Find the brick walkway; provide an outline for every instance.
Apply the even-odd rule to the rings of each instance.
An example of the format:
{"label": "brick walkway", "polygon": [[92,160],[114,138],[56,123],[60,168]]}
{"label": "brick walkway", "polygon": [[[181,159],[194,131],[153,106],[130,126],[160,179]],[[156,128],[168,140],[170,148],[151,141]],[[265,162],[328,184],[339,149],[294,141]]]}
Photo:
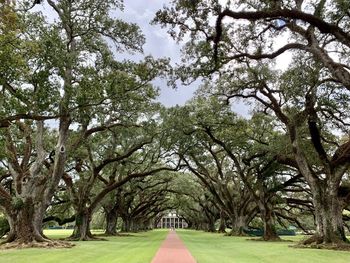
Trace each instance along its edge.
{"label": "brick walkway", "polygon": [[168,235],[167,237],[157,252],[151,263],[196,263],[195,259],[192,256],[181,240],[176,233],[176,232],[171,230]]}

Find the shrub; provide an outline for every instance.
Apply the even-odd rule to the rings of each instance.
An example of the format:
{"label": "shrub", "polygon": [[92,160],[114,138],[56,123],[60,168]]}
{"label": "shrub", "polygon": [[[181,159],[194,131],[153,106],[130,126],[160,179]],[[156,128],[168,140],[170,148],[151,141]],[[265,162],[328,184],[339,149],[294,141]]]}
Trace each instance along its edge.
{"label": "shrub", "polygon": [[0,215],[0,238],[1,238],[5,235],[10,231],[10,227],[8,221],[4,216]]}

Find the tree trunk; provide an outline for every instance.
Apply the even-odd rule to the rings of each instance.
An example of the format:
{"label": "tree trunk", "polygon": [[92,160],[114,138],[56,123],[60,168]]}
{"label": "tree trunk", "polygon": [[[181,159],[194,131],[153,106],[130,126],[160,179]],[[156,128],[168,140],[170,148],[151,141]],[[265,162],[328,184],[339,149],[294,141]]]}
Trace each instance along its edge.
{"label": "tree trunk", "polygon": [[215,221],[214,220],[210,220],[208,223],[207,228],[207,232],[216,232],[215,223]]}
{"label": "tree trunk", "polygon": [[222,210],[220,213],[220,223],[218,231],[220,233],[226,233],[226,225],[224,213]]}
{"label": "tree trunk", "polygon": [[42,226],[38,224],[35,219],[41,216],[35,214],[38,213],[34,210],[33,203],[31,198],[27,198],[24,202],[21,199],[17,198],[16,202],[17,202],[16,207],[9,217],[10,231],[8,238],[8,242],[16,241],[21,244],[21,243],[40,242],[49,241],[41,235],[41,230]]}
{"label": "tree trunk", "polygon": [[[28,164],[20,169],[14,169],[12,165],[14,162],[9,166],[9,171],[13,178],[13,187],[9,197],[2,208],[4,210],[10,225],[10,232],[6,241],[5,239],[6,247],[49,247],[53,246],[58,247],[70,247],[73,245],[63,242],[53,241],[43,235],[42,225],[44,214],[51,201],[62,175],[65,161],[65,145],[70,121],[61,121],[58,142],[59,140],[52,173],[45,177],[41,173],[46,154],[43,148],[42,142],[43,138],[43,122],[38,123],[36,154],[36,159],[33,163]],[[7,139],[7,145],[9,152],[14,151],[11,147],[12,139]]]}
{"label": "tree trunk", "polygon": [[[304,245],[317,245],[321,244],[325,245],[334,244],[344,244],[348,242],[345,235],[342,213],[343,208],[343,204],[338,195],[338,191],[341,183],[342,177],[347,170],[349,166],[335,168],[328,166],[327,161],[323,161],[327,164],[324,165],[325,177],[324,179],[317,177],[307,161],[307,159],[299,144],[295,127],[291,126],[289,128],[294,154],[299,170],[307,181],[313,196],[313,203],[315,211],[316,234],[300,243]],[[311,130],[311,136],[313,132]]]}
{"label": "tree trunk", "polygon": [[333,244],[338,244],[348,242],[345,235],[342,212],[343,208],[342,202],[338,196],[338,188],[336,183],[329,181],[328,184],[323,185],[321,184],[315,184],[311,187],[313,196],[313,203],[315,208],[316,224],[316,234],[312,237],[304,241],[303,240],[303,244]]}
{"label": "tree trunk", "polygon": [[124,217],[123,219],[123,223],[122,230],[124,232],[131,232],[131,220],[128,218]]}
{"label": "tree trunk", "polygon": [[266,188],[261,186],[259,190],[259,194],[260,193],[256,199],[260,213],[260,216],[263,222],[263,229],[264,233],[263,234],[262,239],[266,241],[280,240],[279,236],[277,234],[276,230],[274,226],[273,213],[273,209],[266,196],[267,189]]}
{"label": "tree trunk", "polygon": [[75,240],[86,241],[94,239],[94,238],[90,230],[91,214],[89,211],[85,210],[83,211],[79,211],[76,215],[75,225],[73,233],[70,237],[69,239],[71,240]]}
{"label": "tree trunk", "polygon": [[136,221],[131,219],[130,222],[130,228],[131,232],[138,232],[139,228],[138,229],[138,225]]}
{"label": "tree trunk", "polygon": [[10,230],[7,238],[4,243],[6,248],[13,248],[20,247],[18,248],[33,247],[71,247],[72,245],[68,243],[55,241],[48,239],[43,233],[42,229],[42,225],[43,211],[41,203],[34,205],[32,197],[27,197],[24,201],[20,198],[16,198],[14,207],[11,212],[6,214],[10,226]]}
{"label": "tree trunk", "polygon": [[117,209],[113,209],[109,211],[108,212],[105,208],[106,223],[106,227],[105,232],[106,235],[117,235],[117,228],[116,230],[117,224],[117,217],[118,219],[117,213]]}
{"label": "tree trunk", "polygon": [[190,229],[194,229],[194,223],[192,221],[188,221],[187,228]]}
{"label": "tree trunk", "polygon": [[146,231],[150,230],[152,227],[149,226],[151,225],[149,220],[146,220],[144,221],[139,222],[139,230]]}
{"label": "tree trunk", "polygon": [[273,220],[272,211],[268,206],[268,204],[264,203],[266,204],[259,204],[261,216],[262,222],[263,220],[264,231],[262,239],[266,241],[276,240],[280,240],[279,236],[277,234],[276,230],[274,226]]}
{"label": "tree trunk", "polygon": [[240,216],[230,216],[230,218],[232,225],[232,229],[229,235],[234,236],[245,236],[244,229],[245,228],[247,227],[246,218],[246,216],[238,215]]}

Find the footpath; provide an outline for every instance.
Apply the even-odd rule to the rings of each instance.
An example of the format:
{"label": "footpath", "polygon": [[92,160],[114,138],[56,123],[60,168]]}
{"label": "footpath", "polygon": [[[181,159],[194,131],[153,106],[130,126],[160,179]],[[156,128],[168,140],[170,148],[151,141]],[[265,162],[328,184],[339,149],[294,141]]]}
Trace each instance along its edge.
{"label": "footpath", "polygon": [[196,263],[195,259],[193,257],[183,243],[174,230],[170,230],[170,231],[166,238],[163,242],[156,254],[151,263]]}

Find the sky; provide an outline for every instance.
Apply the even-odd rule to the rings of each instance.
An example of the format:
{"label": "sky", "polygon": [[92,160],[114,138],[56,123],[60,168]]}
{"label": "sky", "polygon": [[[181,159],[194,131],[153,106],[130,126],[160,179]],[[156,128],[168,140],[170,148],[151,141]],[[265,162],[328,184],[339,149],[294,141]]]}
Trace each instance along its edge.
{"label": "sky", "polygon": [[[146,43],[144,47],[144,55],[151,55],[156,58],[169,57],[171,60],[172,66],[180,62],[181,56],[181,44],[176,43],[164,29],[157,25],[150,25],[150,23],[154,17],[156,12],[164,6],[169,4],[170,0],[124,0],[125,7],[123,12],[118,12],[118,16],[122,19],[126,21],[135,23],[139,25],[146,39]],[[185,86],[179,85],[176,90],[167,86],[166,81],[158,80],[153,83],[160,88],[160,94],[159,101],[166,106],[169,107],[177,105],[184,105],[193,95],[200,84],[200,81],[196,81],[189,86]],[[245,104],[238,102],[233,102],[232,109],[238,114],[245,117],[249,116],[249,107]]]}
{"label": "sky", "polygon": [[[124,0],[125,7],[123,12],[118,12],[118,16],[122,19],[126,21],[135,23],[139,25],[146,39],[146,42],[144,46],[144,55],[151,55],[156,58],[169,57],[171,60],[172,66],[180,62],[181,54],[181,46],[173,40],[163,27],[163,29],[158,25],[150,25],[150,23],[154,17],[156,12],[164,6],[169,4],[170,0]],[[176,90],[168,87],[165,80],[158,80],[153,83],[160,88],[160,94],[159,101],[166,106],[169,107],[177,105],[182,105],[193,96],[193,94],[200,84],[199,80],[189,86],[181,86],[180,84]],[[233,110],[238,114],[245,117],[249,117],[250,107],[243,103],[235,101],[231,101]],[[291,58],[291,54],[286,53],[276,59],[276,64],[279,69],[286,69]],[[287,38],[283,37],[276,40],[276,49],[286,44]],[[137,55],[136,58],[140,59],[141,55]]]}
{"label": "sky", "polygon": [[[139,25],[146,39],[146,42],[144,46],[144,55],[151,55],[156,58],[170,58],[172,65],[179,63],[181,54],[180,52],[181,46],[176,43],[167,33],[166,30],[157,25],[150,25],[151,20],[153,19],[157,11],[170,2],[167,0],[125,0],[124,3],[125,7],[123,12],[118,12],[118,17],[126,21],[135,23]],[[193,96],[194,92],[200,83],[198,82],[189,86],[180,86],[176,89],[174,89],[167,87],[166,80],[155,80],[154,85],[160,88],[160,94],[159,101],[163,103],[165,106],[169,107],[177,105],[182,105]],[[135,58],[136,59],[142,58],[138,54]]]}

